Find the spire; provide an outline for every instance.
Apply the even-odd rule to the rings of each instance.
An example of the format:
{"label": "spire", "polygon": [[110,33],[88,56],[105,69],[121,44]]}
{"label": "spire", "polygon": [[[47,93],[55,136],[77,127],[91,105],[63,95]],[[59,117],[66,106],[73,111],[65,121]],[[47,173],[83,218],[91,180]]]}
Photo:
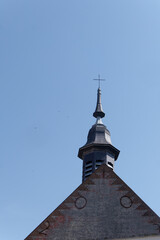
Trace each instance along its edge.
{"label": "spire", "polygon": [[[101,90],[99,85],[97,93],[97,102],[95,111],[92,115],[97,119],[96,122],[89,131],[86,144],[80,148],[79,147],[78,157],[83,160],[83,172],[82,181],[85,181],[100,165],[105,164],[111,168],[114,169],[114,164],[118,157],[120,151],[113,146],[111,140],[110,132],[109,131],[104,124],[103,124],[101,119],[106,115],[103,111],[101,101]],[[100,85],[100,81],[104,80],[105,79],[100,79],[100,75],[99,78],[93,80],[98,80]]]}
{"label": "spire", "polygon": [[97,103],[95,111],[93,114],[94,117],[97,118],[99,117],[102,118],[106,115],[105,114],[103,111],[101,101],[101,91],[100,86],[97,91]]}

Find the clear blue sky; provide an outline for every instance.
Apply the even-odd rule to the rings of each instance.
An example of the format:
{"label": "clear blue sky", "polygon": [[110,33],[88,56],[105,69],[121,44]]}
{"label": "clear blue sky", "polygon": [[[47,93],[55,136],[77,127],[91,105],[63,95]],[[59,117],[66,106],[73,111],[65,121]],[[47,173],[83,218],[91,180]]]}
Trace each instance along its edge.
{"label": "clear blue sky", "polygon": [[159,187],[160,179],[160,86],[160,0],[154,0],[66,0],[0,0],[0,120],[0,212],[1,240],[22,240],[39,224],[81,183],[82,169],[82,161],[77,158],[78,149],[86,142],[88,131],[96,120],[91,116],[95,109],[97,89],[97,83],[91,80],[99,74],[107,80],[102,86],[102,102],[106,116],[103,121],[110,131],[113,145],[122,151],[115,165],[115,172],[160,216],[160,191]]}

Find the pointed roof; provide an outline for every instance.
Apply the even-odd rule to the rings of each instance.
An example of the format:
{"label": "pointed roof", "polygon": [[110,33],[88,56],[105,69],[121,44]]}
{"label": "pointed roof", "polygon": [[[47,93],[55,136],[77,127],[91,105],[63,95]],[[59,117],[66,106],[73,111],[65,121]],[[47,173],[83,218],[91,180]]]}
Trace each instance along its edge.
{"label": "pointed roof", "polygon": [[116,239],[137,237],[150,236],[160,236],[160,218],[136,195],[134,191],[127,186],[110,168],[103,164],[85,181],[61,204],[24,240],[52,240],[56,239],[71,240],[91,240],[95,239],[99,240],[108,239]]}
{"label": "pointed roof", "polygon": [[95,112],[94,111],[93,115],[96,119],[98,117],[102,118],[106,115],[105,114],[103,111],[101,101],[101,91],[100,86],[97,91],[97,102]]}
{"label": "pointed roof", "polygon": [[[86,150],[88,155],[88,151],[93,152],[93,151],[98,150],[97,149],[102,151],[106,150],[113,154],[115,158],[116,161],[118,157],[120,152],[120,151],[112,145],[110,133],[106,126],[102,123],[101,118],[102,118],[106,115],[105,114],[103,111],[101,101],[101,91],[100,86],[97,91],[97,102],[95,111],[93,114],[94,117],[98,119],[97,120],[96,122],[89,131],[86,144],[80,148],[79,147],[78,157],[83,160],[84,160],[84,152],[86,152]],[[93,79],[96,80],[103,80],[105,79],[100,79],[100,77],[99,75],[99,79]]]}

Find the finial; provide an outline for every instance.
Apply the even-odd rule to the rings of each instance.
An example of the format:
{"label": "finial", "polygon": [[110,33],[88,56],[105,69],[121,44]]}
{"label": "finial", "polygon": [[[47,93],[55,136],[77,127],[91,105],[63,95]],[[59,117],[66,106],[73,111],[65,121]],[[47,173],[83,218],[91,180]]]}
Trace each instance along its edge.
{"label": "finial", "polygon": [[99,81],[99,89],[100,87],[100,83],[101,81],[105,81],[105,79],[101,79],[100,77],[100,73],[98,76],[98,79],[92,79],[98,81]]}
{"label": "finial", "polygon": [[97,118],[102,118],[106,115],[105,114],[103,111],[101,101],[101,92],[100,85],[100,81],[105,81],[105,79],[101,79],[100,76],[101,75],[98,75],[98,79],[93,79],[99,81],[99,87],[97,91],[97,103],[95,112],[93,114],[94,117]]}

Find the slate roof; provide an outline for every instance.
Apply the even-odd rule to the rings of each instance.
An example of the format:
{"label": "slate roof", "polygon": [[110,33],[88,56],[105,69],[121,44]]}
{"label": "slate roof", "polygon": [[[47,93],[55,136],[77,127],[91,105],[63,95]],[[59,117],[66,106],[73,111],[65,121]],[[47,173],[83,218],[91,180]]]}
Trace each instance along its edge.
{"label": "slate roof", "polygon": [[160,218],[136,195],[134,191],[127,186],[115,173],[114,171],[104,164],[103,164],[85,181],[61,204],[24,240],[93,240],[116,239],[149,236],[160,236]]}

